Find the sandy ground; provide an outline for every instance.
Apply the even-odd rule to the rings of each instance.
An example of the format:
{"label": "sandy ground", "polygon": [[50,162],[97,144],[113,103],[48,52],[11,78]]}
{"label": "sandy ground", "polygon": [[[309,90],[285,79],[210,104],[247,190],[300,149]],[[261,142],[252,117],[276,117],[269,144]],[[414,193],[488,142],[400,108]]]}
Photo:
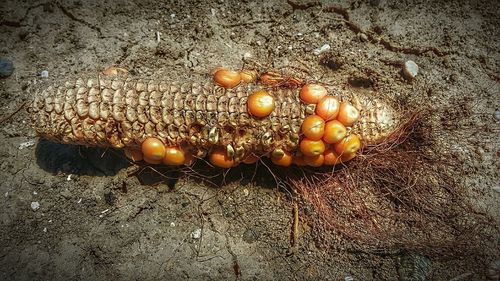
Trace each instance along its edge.
{"label": "sandy ground", "polygon": [[[461,160],[467,175],[465,182],[472,192],[476,204],[494,213],[499,210],[498,175],[500,145],[498,141],[500,121],[494,115],[500,110],[499,87],[499,49],[500,5],[498,1],[424,1],[417,3],[379,0],[327,2],[266,1],[262,3],[247,1],[210,1],[202,5],[195,1],[121,1],[111,4],[104,1],[23,1],[5,0],[0,5],[0,56],[14,61],[15,71],[11,76],[0,80],[1,111],[5,117],[30,98],[29,85],[42,80],[41,71],[48,70],[49,79],[60,80],[76,74],[91,74],[113,64],[132,70],[132,75],[177,78],[206,78],[211,69],[220,66],[241,69],[245,57],[262,64],[263,68],[282,69],[348,88],[364,87],[375,93],[382,92],[408,104],[458,108],[465,106],[470,114],[463,115],[457,110],[436,117],[447,130],[448,141],[434,152]],[[288,194],[274,187],[270,179],[250,183],[248,175],[217,188],[183,177],[176,181],[166,180],[158,185],[141,184],[138,178],[126,175],[127,163],[119,153],[39,142],[29,124],[28,112],[22,111],[0,124],[0,235],[0,280],[156,280],[349,280],[399,280],[397,256],[344,249],[341,243],[333,249],[320,248],[312,239],[306,222],[301,222],[301,236],[297,253],[290,254],[290,230],[292,223],[292,203]],[[433,260],[429,280],[486,280],[485,262],[499,259],[498,253],[478,257],[459,256]],[[414,60],[421,67],[418,76],[411,82],[402,78],[400,62]],[[313,51],[328,43],[332,49],[317,56]],[[39,202],[39,210],[32,210],[32,202]],[[341,242],[343,237],[330,237]]]}

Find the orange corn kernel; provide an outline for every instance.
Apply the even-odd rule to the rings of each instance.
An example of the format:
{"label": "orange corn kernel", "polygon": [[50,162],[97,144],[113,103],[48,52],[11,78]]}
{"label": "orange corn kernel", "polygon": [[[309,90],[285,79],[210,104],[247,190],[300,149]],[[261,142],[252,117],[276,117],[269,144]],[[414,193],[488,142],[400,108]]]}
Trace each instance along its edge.
{"label": "orange corn kernel", "polygon": [[335,148],[336,153],[342,157],[345,154],[355,154],[360,148],[361,147],[361,143],[359,137],[355,134],[351,134],[340,141],[334,145],[334,150]]}
{"label": "orange corn kernel", "polygon": [[285,151],[284,153],[285,154],[280,157],[271,156],[271,160],[275,165],[287,167],[291,165],[292,163],[292,155],[288,152]]}
{"label": "orange corn kernel", "polygon": [[145,161],[152,164],[160,164],[165,155],[165,147],[163,143],[163,142],[156,138],[150,137],[151,138],[147,138],[142,144],[141,147],[144,158]]}
{"label": "orange corn kernel", "polygon": [[248,98],[247,102],[247,106],[248,112],[252,115],[256,117],[262,118],[267,116],[271,114],[274,109],[275,105],[274,97],[264,91],[256,91],[255,93],[251,94]]}
{"label": "orange corn kernel", "polygon": [[302,132],[304,136],[312,140],[319,140],[323,137],[325,129],[325,121],[320,116],[316,115],[311,115],[307,117],[303,120],[302,127]]}
{"label": "orange corn kernel", "polygon": [[230,89],[236,87],[241,81],[241,76],[239,72],[225,69],[221,69],[214,73],[214,80],[216,84],[227,89]]}
{"label": "orange corn kernel", "polygon": [[339,112],[337,118],[338,122],[339,121],[347,127],[352,126],[359,118],[359,112],[354,106],[349,103],[343,101],[340,105]]}
{"label": "orange corn kernel", "polygon": [[303,155],[297,156],[299,155],[295,155],[294,157],[293,155],[292,163],[298,166],[305,166],[306,164],[304,160],[304,159]]}
{"label": "orange corn kernel", "polygon": [[331,144],[338,142],[343,139],[346,135],[347,134],[347,130],[345,126],[340,122],[336,120],[333,120],[326,123],[323,137],[323,141],[326,143]]}
{"label": "orange corn kernel", "polygon": [[304,162],[308,165],[314,167],[319,167],[323,165],[324,163],[325,158],[324,155],[320,154],[321,155],[311,156],[304,156]]}
{"label": "orange corn kernel", "polygon": [[165,150],[165,155],[163,159],[163,163],[166,165],[180,165],[184,164],[186,159],[184,151],[181,148],[177,147],[167,147]]}
{"label": "orange corn kernel", "polygon": [[340,157],[338,155],[332,147],[331,147],[327,149],[326,149],[323,154],[324,156],[324,165],[335,165],[340,163],[341,161]]}
{"label": "orange corn kernel", "polygon": [[300,99],[304,102],[308,104],[315,104],[317,103],[328,94],[326,88],[320,85],[316,84],[307,84],[302,87],[302,88],[300,92]]}
{"label": "orange corn kernel", "polygon": [[319,155],[323,153],[325,149],[325,145],[323,141],[321,140],[312,140],[305,138],[300,143],[300,149],[303,155],[306,156],[314,156]]}
{"label": "orange corn kernel", "polygon": [[257,77],[257,71],[253,70],[244,70],[240,71],[241,80],[245,82],[246,83],[252,83],[256,81]]}
{"label": "orange corn kernel", "polygon": [[324,119],[325,121],[329,121],[334,119],[337,117],[339,110],[340,104],[337,98],[332,96],[326,96],[323,98],[318,102],[315,110],[317,115],[318,115]]}
{"label": "orange corn kernel", "polygon": [[223,168],[230,168],[234,166],[235,162],[231,156],[230,158],[227,154],[226,149],[221,147],[217,147],[211,151],[209,158],[210,163],[214,165],[215,166]]}
{"label": "orange corn kernel", "polygon": [[347,153],[343,154],[340,158],[341,158],[341,162],[346,162],[352,160],[356,155],[356,153]]}
{"label": "orange corn kernel", "polygon": [[131,149],[125,148],[124,151],[125,156],[131,160],[135,162],[137,162],[143,160],[143,155],[141,151],[142,150],[135,149]]}

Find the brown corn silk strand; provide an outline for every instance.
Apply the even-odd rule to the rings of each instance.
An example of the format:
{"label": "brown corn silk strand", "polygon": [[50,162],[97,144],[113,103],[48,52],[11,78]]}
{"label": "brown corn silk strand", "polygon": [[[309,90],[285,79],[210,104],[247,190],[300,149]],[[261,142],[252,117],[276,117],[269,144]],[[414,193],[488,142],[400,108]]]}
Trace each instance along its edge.
{"label": "brown corn silk strand", "polygon": [[[312,113],[314,109],[299,100],[299,89],[283,88],[270,88],[257,84],[242,84],[230,90],[217,86],[210,80],[203,82],[171,82],[155,80],[122,78],[93,77],[95,78],[80,78],[49,86],[36,91],[34,101],[29,110],[32,114],[33,124],[39,136],[62,143],[121,148],[125,147],[136,148],[148,137],[155,137],[161,140],[167,145],[179,145],[202,155],[211,145],[226,146],[231,145],[235,151],[235,158],[240,158],[249,153],[263,155],[279,148],[294,152],[298,150],[301,124],[306,116]],[[387,104],[366,95],[343,93],[336,96],[341,100],[349,101],[360,110],[360,118],[351,131],[359,135],[365,145],[380,142],[397,127],[399,120],[396,110]],[[275,98],[275,109],[267,118],[256,118],[247,113],[247,97],[259,89],[265,90]]]}

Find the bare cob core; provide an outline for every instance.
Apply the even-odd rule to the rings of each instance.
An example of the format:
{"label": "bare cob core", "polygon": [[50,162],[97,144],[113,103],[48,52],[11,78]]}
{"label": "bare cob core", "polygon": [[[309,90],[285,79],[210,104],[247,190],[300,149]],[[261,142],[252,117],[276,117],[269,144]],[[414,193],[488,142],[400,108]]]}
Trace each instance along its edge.
{"label": "bare cob core", "polygon": [[[300,88],[296,89],[285,87],[268,87],[256,83],[242,84],[231,89],[226,89],[215,84],[211,80],[204,83],[190,82],[171,82],[118,78],[97,77],[64,82],[62,85],[54,85],[37,92],[35,99],[30,108],[35,129],[40,137],[64,143],[117,148],[138,149],[147,138],[157,138],[167,147],[178,147],[187,153],[201,157],[213,150],[223,148],[236,164],[251,155],[261,156],[265,155],[280,156],[282,151],[292,155],[299,155],[300,143],[303,138],[301,127],[306,117],[315,113],[315,104],[307,104],[300,99]],[[358,135],[363,145],[373,144],[382,141],[395,130],[399,123],[397,112],[386,103],[363,95],[338,95],[328,93],[355,107],[360,113],[358,120],[348,129],[348,133]],[[248,97],[257,91],[264,91],[274,98],[273,110],[266,117],[258,117],[250,114],[247,105]]]}

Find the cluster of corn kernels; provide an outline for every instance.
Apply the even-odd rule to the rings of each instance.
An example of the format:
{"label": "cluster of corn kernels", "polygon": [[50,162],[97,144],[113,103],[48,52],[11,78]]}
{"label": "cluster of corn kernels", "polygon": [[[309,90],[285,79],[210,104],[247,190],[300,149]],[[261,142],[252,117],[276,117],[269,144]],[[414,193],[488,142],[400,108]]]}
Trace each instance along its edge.
{"label": "cluster of corn kernels", "polygon": [[[214,147],[209,151],[208,159],[213,165],[224,168],[230,168],[241,162],[249,164],[254,163],[264,156],[270,158],[275,165],[288,166],[294,164],[301,166],[307,165],[317,167],[324,165],[333,165],[353,159],[361,145],[360,138],[355,134],[350,132],[350,128],[359,119],[359,112],[354,106],[347,102],[341,102],[335,97],[328,94],[326,88],[318,84],[301,84],[300,97],[301,102],[305,104],[309,114],[302,123],[299,147],[297,151],[288,151],[283,148],[277,147],[269,153],[262,155],[250,152],[241,159],[235,159],[232,146],[223,147],[219,146]],[[182,165],[191,165],[193,161],[193,155],[187,150],[178,145],[172,146],[164,145],[159,138],[150,137],[144,140],[140,150],[134,149],[125,149],[125,154],[134,161],[143,160],[151,164]],[[275,107],[275,100],[273,96],[264,90],[257,90],[248,96],[247,103],[247,111],[253,118],[260,119],[268,117],[273,111]],[[255,83],[258,75],[255,71],[242,71],[238,72],[229,70],[221,69],[214,74],[214,81],[218,86],[228,89],[234,88],[241,83]],[[298,82],[294,80],[284,80],[278,76],[274,77],[268,73],[259,78],[261,83],[274,88],[279,83],[293,83],[296,87]]]}

